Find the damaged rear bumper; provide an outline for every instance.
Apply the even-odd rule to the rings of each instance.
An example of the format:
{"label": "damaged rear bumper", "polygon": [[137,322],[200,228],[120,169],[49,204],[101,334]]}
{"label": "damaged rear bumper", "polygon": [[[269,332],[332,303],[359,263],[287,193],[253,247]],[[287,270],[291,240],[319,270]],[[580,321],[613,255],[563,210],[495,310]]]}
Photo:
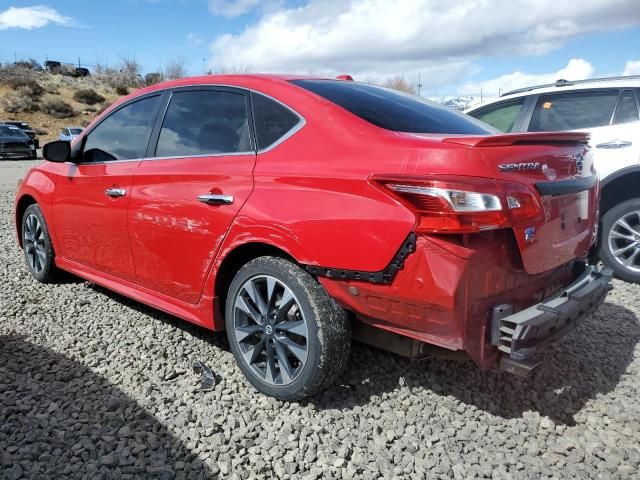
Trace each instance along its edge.
{"label": "damaged rear bumper", "polygon": [[582,319],[597,309],[604,300],[609,290],[612,273],[610,269],[593,266],[587,266],[582,274],[560,294],[552,298],[515,313],[510,305],[506,304],[495,307],[492,314],[491,335],[491,342],[510,362],[504,363],[512,365],[517,361],[528,365],[537,352],[550,343],[563,336],[578,325]]}

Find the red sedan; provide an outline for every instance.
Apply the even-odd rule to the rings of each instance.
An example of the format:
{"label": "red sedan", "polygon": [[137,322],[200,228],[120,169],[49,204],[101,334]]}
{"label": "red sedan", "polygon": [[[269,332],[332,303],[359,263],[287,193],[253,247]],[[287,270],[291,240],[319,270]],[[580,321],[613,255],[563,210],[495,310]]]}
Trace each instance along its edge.
{"label": "red sedan", "polygon": [[186,78],[139,90],[110,107],[73,142],[52,142],[44,147],[45,163],[31,170],[18,189],[15,210],[18,238],[30,271],[38,281],[53,282],[58,268],[209,329],[226,331],[239,367],[257,390],[282,399],[299,399],[332,384],[347,363],[352,337],[414,357],[439,349],[463,351],[482,368],[498,367],[518,373],[529,371],[540,348],[570,330],[602,302],[608,290],[609,273],[588,264],[587,257],[596,237],[598,185],[585,135],[578,133],[497,134],[487,125],[421,98],[349,80],[250,75]]}

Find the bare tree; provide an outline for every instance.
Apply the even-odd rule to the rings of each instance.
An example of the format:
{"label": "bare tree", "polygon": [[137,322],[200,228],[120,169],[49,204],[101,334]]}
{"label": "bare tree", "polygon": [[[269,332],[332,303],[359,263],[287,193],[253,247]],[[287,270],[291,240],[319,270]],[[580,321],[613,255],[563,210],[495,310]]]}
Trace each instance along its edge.
{"label": "bare tree", "polygon": [[389,77],[382,85],[382,86],[404,92],[416,95],[416,90],[414,86],[401,75],[398,75],[393,77]]}
{"label": "bare tree", "polygon": [[186,76],[186,61],[183,57],[179,57],[168,62],[164,70],[164,77],[169,80],[182,78]]}
{"label": "bare tree", "polygon": [[137,87],[140,82],[140,73],[141,67],[139,62],[133,57],[121,57],[120,72],[122,79],[122,83],[127,86],[132,87]]}
{"label": "bare tree", "polygon": [[251,66],[244,64],[228,64],[226,65],[220,65],[214,68],[212,73],[221,74],[243,74],[251,72]]}

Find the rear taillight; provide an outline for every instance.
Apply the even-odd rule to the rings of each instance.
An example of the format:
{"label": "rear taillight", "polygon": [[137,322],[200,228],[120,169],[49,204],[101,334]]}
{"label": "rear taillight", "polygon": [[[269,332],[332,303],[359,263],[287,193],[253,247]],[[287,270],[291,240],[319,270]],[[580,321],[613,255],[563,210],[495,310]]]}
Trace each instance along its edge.
{"label": "rear taillight", "polygon": [[394,177],[374,178],[374,181],[414,211],[417,217],[416,231],[427,233],[471,233],[504,228],[538,218],[541,212],[538,201],[526,186],[520,184],[502,183],[494,180],[471,177],[440,178],[436,180]]}

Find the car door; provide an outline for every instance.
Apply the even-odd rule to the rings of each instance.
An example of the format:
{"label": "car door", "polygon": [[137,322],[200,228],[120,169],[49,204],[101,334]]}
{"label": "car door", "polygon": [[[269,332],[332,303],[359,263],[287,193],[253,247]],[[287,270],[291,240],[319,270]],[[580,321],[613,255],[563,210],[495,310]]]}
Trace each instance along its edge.
{"label": "car door", "polygon": [[130,198],[133,173],[146,153],[154,126],[162,101],[162,95],[156,94],[129,102],[109,115],[83,137],[79,151],[74,153],[76,163],[68,165],[66,172],[57,179],[53,206],[60,257],[100,271],[109,275],[131,281],[135,280],[135,271],[128,234],[127,211]]}
{"label": "car door", "polygon": [[637,165],[640,154],[640,146],[636,140],[638,128],[638,111],[633,90],[605,89],[568,92],[557,94],[545,94],[538,96],[528,126],[528,131],[554,131],[573,130],[586,131],[591,134],[590,144],[594,149],[595,165],[601,178],[630,165]]}
{"label": "car door", "polygon": [[231,223],[253,188],[253,171],[256,155],[252,133],[249,96],[245,91],[229,88],[193,87],[173,90],[161,126],[152,142],[156,143],[154,154],[143,161],[134,176],[129,214],[129,228],[138,284],[172,298],[192,304],[198,302],[213,259]]}
{"label": "car door", "polygon": [[596,151],[596,166],[602,178],[629,166],[634,166],[640,164],[640,121],[636,99],[633,90],[621,90],[619,98],[610,125],[591,129],[591,143]]}

